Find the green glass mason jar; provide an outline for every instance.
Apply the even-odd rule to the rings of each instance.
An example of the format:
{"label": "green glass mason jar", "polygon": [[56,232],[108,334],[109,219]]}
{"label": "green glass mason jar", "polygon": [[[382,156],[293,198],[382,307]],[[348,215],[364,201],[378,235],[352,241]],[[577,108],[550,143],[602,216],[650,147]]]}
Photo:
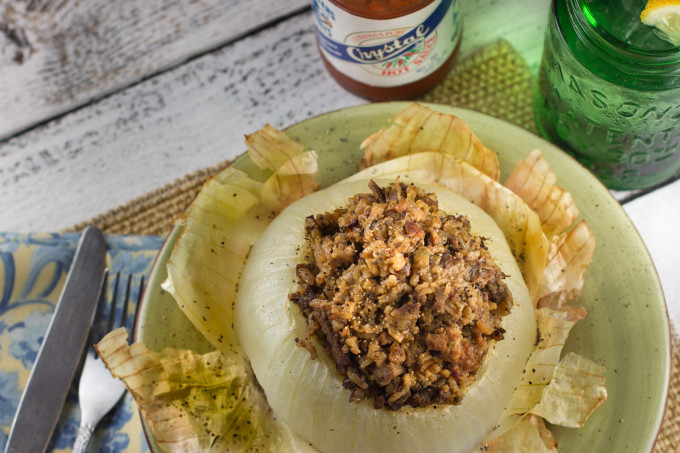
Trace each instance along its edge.
{"label": "green glass mason jar", "polygon": [[646,188],[662,182],[680,171],[680,49],[660,37],[656,29],[640,23],[640,13],[647,1],[623,0],[553,0],[548,24],[535,101],[536,124],[540,134],[572,154],[603,181],[608,188],[621,190]]}

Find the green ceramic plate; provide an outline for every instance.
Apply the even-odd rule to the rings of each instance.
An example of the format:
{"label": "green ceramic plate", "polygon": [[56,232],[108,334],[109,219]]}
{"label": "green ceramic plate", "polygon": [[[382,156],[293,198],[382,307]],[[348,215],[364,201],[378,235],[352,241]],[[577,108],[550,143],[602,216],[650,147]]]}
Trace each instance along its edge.
{"label": "green ceramic plate", "polygon": [[[557,439],[561,453],[604,452],[651,452],[661,422],[669,383],[670,358],[669,327],[664,298],[651,260],[638,234],[620,206],[603,185],[574,160],[551,144],[524,130],[500,120],[473,111],[436,106],[440,110],[452,113],[462,118],[486,145],[499,154],[503,181],[517,162],[535,148],[540,148],[558,176],[558,184],[571,193],[596,238],[597,245],[580,301],[588,310],[588,317],[576,325],[567,343],[566,350],[579,353],[605,366],[609,399],[593,415],[583,429],[551,428]],[[364,105],[337,111],[304,121],[289,128],[286,132],[294,139],[318,151],[320,163],[319,179],[326,186],[355,172],[359,161],[359,145],[364,138],[387,124],[387,120],[408,104],[402,103]],[[160,289],[160,284],[166,277],[165,264],[178,233],[176,229],[169,238],[158,259],[147,290],[138,328],[138,339],[157,351],[167,346],[205,351],[212,349],[179,310],[171,297]],[[262,175],[246,155],[233,165],[257,177]]]}

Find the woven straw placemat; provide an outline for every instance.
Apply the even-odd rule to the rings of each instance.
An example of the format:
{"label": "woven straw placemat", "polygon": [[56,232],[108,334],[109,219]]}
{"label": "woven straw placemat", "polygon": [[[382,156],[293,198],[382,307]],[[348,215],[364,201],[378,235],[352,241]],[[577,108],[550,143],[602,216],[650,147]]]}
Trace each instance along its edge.
{"label": "woven straw placemat", "polygon": [[[456,106],[476,110],[513,123],[535,132],[532,107],[534,78],[522,57],[505,41],[501,40],[458,62],[454,69],[440,85],[419,100]],[[207,178],[227,166],[230,162],[223,162],[214,166],[194,172],[126,204],[73,227],[68,231],[79,231],[88,225],[94,224],[107,233],[151,235],[165,235],[171,231],[175,218],[184,212],[193,200]],[[680,451],[680,339],[673,333],[672,371],[669,396],[663,424],[653,453],[668,453]]]}

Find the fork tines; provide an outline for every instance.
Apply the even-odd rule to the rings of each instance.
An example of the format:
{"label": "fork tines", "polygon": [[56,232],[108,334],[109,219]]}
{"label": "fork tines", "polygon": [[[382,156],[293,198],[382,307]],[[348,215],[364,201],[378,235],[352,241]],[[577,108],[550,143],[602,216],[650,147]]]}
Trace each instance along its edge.
{"label": "fork tines", "polygon": [[[101,286],[94,319],[91,332],[91,344],[96,344],[109,332],[113,330],[117,327],[126,327],[132,335],[137,322],[139,311],[137,306],[132,308],[133,318],[131,324],[129,319],[131,300],[131,294],[133,275],[128,273],[126,283],[124,277],[121,278],[121,272],[116,272],[112,287],[111,303],[107,303],[107,291],[109,284],[110,271],[107,269]],[[142,276],[139,283],[137,296],[132,303],[138,304],[144,287],[144,277]],[[118,308],[122,301],[122,308]]]}

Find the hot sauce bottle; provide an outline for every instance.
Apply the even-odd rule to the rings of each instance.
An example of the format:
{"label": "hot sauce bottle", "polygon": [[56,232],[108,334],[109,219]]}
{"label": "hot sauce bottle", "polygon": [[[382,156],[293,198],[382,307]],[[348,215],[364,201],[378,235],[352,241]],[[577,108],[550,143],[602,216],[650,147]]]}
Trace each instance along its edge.
{"label": "hot sauce bottle", "polygon": [[413,98],[431,89],[446,76],[454,61],[461,41],[462,29],[459,0],[312,0],[317,32],[317,41],[322,60],[331,74],[342,86],[358,95],[369,99],[382,101]]}

